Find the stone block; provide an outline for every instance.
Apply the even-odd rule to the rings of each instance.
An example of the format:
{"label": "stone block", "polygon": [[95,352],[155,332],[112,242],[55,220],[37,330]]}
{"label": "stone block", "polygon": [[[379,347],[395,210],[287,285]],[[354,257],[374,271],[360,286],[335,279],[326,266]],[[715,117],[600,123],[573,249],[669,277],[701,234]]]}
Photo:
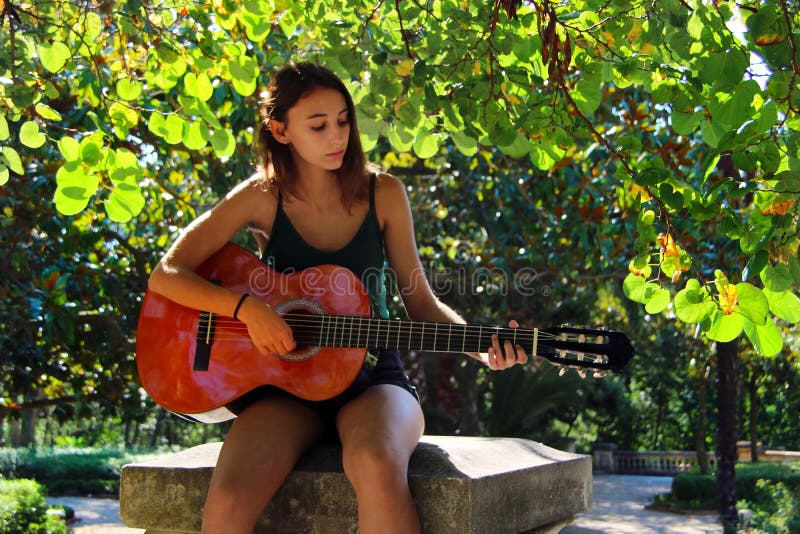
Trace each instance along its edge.
{"label": "stone block", "polygon": [[[424,436],[409,464],[409,483],[426,533],[437,534],[556,532],[576,514],[590,508],[592,501],[592,466],[590,457],[563,452],[525,439],[434,436]],[[123,466],[120,493],[120,515],[126,526],[146,529],[149,534],[173,532],[199,533],[205,496],[221,443],[210,443],[149,461]],[[260,518],[255,532],[329,534],[357,532],[357,507],[354,493],[342,470],[340,446],[324,443],[315,447],[299,461]]]}

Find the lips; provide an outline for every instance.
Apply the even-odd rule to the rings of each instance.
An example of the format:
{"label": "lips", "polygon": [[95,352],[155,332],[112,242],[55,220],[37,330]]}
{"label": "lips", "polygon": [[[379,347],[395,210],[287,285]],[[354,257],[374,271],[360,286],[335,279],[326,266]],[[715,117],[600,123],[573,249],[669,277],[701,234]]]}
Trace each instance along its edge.
{"label": "lips", "polygon": [[326,156],[333,158],[341,158],[345,154],[345,150],[335,152],[326,154]]}

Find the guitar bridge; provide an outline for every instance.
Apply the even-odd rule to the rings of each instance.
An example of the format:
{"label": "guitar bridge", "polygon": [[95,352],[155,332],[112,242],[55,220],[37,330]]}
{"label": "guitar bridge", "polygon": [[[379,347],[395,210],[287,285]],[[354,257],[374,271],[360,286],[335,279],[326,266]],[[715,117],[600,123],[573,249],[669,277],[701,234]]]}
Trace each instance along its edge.
{"label": "guitar bridge", "polygon": [[208,371],[210,360],[211,347],[216,323],[216,315],[210,312],[204,312],[200,313],[193,366],[193,371]]}

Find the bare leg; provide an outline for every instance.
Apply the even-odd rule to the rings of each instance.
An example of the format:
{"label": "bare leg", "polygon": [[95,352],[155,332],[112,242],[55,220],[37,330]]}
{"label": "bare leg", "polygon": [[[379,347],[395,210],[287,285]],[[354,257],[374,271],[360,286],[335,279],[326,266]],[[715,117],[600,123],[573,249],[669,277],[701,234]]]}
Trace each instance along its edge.
{"label": "bare leg", "polygon": [[421,409],[414,397],[399,387],[391,385],[375,385],[342,408],[337,417],[337,425],[343,448],[343,460],[344,470],[356,493],[359,518],[359,529],[361,534],[388,534],[393,532],[411,534],[420,532],[420,523],[417,510],[409,490],[407,475],[409,460],[424,430],[424,421]]}
{"label": "bare leg", "polygon": [[271,397],[254,403],[238,416],[225,440],[213,474],[204,508],[202,534],[252,534],[255,523],[302,453],[321,436],[323,428],[322,421],[312,409],[291,398],[283,397]]}

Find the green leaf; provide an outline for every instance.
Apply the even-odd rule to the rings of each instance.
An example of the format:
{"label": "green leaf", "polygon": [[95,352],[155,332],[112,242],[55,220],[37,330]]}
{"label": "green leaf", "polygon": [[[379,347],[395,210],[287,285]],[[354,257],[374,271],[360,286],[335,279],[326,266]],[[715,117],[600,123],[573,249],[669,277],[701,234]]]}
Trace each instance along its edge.
{"label": "green leaf", "polygon": [[684,288],[675,295],[674,302],[676,316],[682,321],[689,324],[700,323],[710,316],[717,308],[706,289],[700,286],[700,283],[695,279],[690,279]]}
{"label": "green leaf", "polygon": [[702,111],[693,111],[685,112],[674,110],[672,114],[672,125],[675,132],[680,135],[688,135],[696,131],[704,115]]}
{"label": "green leaf", "polygon": [[187,95],[195,97],[204,102],[210,99],[213,94],[213,87],[207,73],[201,72],[198,76],[189,71],[184,78],[184,86]]}
{"label": "green leaf", "polygon": [[37,48],[42,65],[51,73],[57,73],[62,69],[71,56],[71,51],[67,45],[60,41],[56,41],[51,44],[42,43],[38,45]]}
{"label": "green leaf", "polygon": [[40,132],[38,124],[32,121],[27,121],[21,125],[19,134],[20,142],[27,147],[35,149],[43,146],[46,141],[46,136]]}
{"label": "green leaf", "polygon": [[792,324],[800,323],[800,298],[790,290],[775,291],[765,288],[763,293],[769,304],[769,310],[778,317]]}
{"label": "green leaf", "polygon": [[415,131],[408,130],[401,122],[396,122],[388,127],[387,137],[393,148],[399,152],[406,152],[410,150],[414,143],[416,135]]}
{"label": "green leaf", "polygon": [[99,177],[94,174],[86,174],[82,163],[75,161],[67,163],[58,170],[56,175],[57,187],[54,197],[57,210],[64,215],[73,215],[79,213],[87,206],[88,202],[95,193],[99,185]]}
{"label": "green leaf", "polygon": [[765,325],[755,325],[746,320],[743,327],[746,335],[753,345],[760,356],[765,357],[769,357],[777,355],[781,350],[783,346],[783,340],[780,331],[772,321],[768,321]]}
{"label": "green leaf", "polygon": [[768,265],[760,272],[760,276],[765,288],[773,292],[780,292],[790,287],[793,282],[792,276],[787,265],[782,263],[779,263],[774,266]]}
{"label": "green leaf", "polygon": [[646,302],[645,298],[646,286],[647,282],[645,278],[632,273],[629,273],[623,281],[623,290],[626,297],[635,302],[642,303]]}
{"label": "green leaf", "polygon": [[8,124],[6,118],[2,115],[0,115],[0,141],[4,141],[8,139],[10,135]]}
{"label": "green leaf", "polygon": [[532,163],[540,170],[549,170],[559,161],[563,158],[565,151],[558,147],[549,143],[542,138],[537,140],[532,141],[531,146],[530,158]]}
{"label": "green leaf", "polygon": [[765,324],[769,310],[769,304],[761,289],[745,282],[736,284],[737,294],[737,300],[738,304],[734,311],[741,314],[756,325],[761,325]]}
{"label": "green leaf", "polygon": [[217,129],[212,133],[206,137],[211,143],[215,153],[219,157],[228,157],[233,154],[236,145],[232,134],[227,129],[221,128],[223,129]]}
{"label": "green leaf", "polygon": [[520,158],[529,154],[531,147],[530,142],[525,134],[518,133],[514,141],[511,145],[501,146],[497,147],[505,154],[513,158]]}
{"label": "green leaf", "polygon": [[747,280],[753,276],[761,273],[767,264],[769,259],[769,255],[767,251],[763,249],[759,249],[750,259],[743,270],[742,277],[743,280]]}
{"label": "green leaf", "polygon": [[84,138],[80,143],[80,160],[90,166],[96,166],[103,161],[105,156],[102,144],[102,137],[93,134]]}
{"label": "green leaf", "polygon": [[726,342],[731,341],[737,337],[742,331],[745,320],[743,316],[735,313],[730,315],[725,315],[719,310],[715,310],[711,319],[711,325],[706,332],[706,336],[710,339],[721,342]]}
{"label": "green leaf", "polygon": [[437,154],[439,150],[441,139],[441,135],[430,131],[424,131],[419,135],[418,135],[413,147],[414,151],[419,158],[423,159],[427,159]]}
{"label": "green leaf", "polygon": [[184,127],[186,122],[183,118],[176,114],[170,114],[164,122],[164,133],[165,131],[164,140],[170,144],[179,144],[183,139]]}
{"label": "green leaf", "polygon": [[8,181],[10,173],[7,167],[1,163],[0,164],[0,186],[5,185]]}
{"label": "green leaf", "polygon": [[602,98],[602,84],[599,76],[587,76],[579,80],[576,84],[574,90],[570,93],[578,108],[581,113],[586,116],[592,116],[599,106]]}
{"label": "green leaf", "polygon": [[116,90],[117,94],[122,100],[129,101],[133,101],[139,98],[142,93],[142,85],[139,81],[128,78],[120,78],[116,84]]}
{"label": "green leaf", "polygon": [[36,112],[43,118],[49,120],[54,121],[58,121],[62,120],[62,115],[58,112],[46,104],[38,103],[35,107]]}
{"label": "green leaf", "polygon": [[145,200],[139,188],[123,187],[115,187],[112,191],[104,205],[106,211],[110,218],[115,221],[124,223],[130,220],[141,212],[145,204]]}
{"label": "green leaf", "polygon": [[670,300],[670,292],[664,288],[660,288],[655,290],[645,306],[646,313],[654,314],[658,314],[669,306]]}
{"label": "green leaf", "polygon": [[461,131],[457,130],[450,133],[451,138],[459,151],[466,156],[472,156],[476,154],[478,149],[478,142],[473,138],[468,136]]}
{"label": "green leaf", "polygon": [[207,141],[203,135],[204,125],[199,121],[193,121],[188,123],[183,133],[183,142],[186,147],[191,150],[199,150],[207,145]]}
{"label": "green leaf", "polygon": [[57,144],[59,150],[64,157],[66,161],[75,161],[80,159],[80,145],[77,140],[69,136],[65,136],[60,139]]}
{"label": "green leaf", "polygon": [[649,168],[640,172],[634,177],[634,181],[639,185],[644,186],[651,186],[656,185],[668,179],[672,175],[667,169],[653,168]]}
{"label": "green leaf", "polygon": [[2,146],[2,155],[5,160],[5,163],[8,168],[15,173],[20,175],[24,175],[24,170],[21,159],[17,151],[13,148],[9,146]]}

